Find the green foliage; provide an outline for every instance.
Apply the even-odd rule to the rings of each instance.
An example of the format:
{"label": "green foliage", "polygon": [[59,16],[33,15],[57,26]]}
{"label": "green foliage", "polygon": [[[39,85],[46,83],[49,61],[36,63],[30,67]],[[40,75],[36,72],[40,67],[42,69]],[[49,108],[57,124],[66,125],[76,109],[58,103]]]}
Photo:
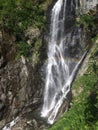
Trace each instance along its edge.
{"label": "green foliage", "polygon": [[21,41],[17,43],[16,44],[17,49],[18,47],[17,51],[18,50],[16,57],[16,59],[19,59],[21,56],[22,55],[26,57],[29,57],[30,55],[30,45],[29,45],[25,42]]}
{"label": "green foliage", "polygon": [[69,111],[62,116],[59,120],[60,121],[56,122],[52,128],[49,129],[52,130],[98,130],[98,59],[97,61],[98,55],[96,55],[96,53],[98,50],[98,43],[96,43],[96,45],[92,53],[89,61],[88,68],[84,75],[78,78],[77,79],[74,84],[73,87],[73,88],[75,95],[73,101],[72,106]]}
{"label": "green foliage", "polygon": [[23,32],[27,27],[32,25],[35,26],[36,26],[41,29],[42,28],[44,27],[45,21],[45,17],[43,17],[44,15],[44,10],[41,8],[40,7],[39,3],[35,0],[28,0],[30,1],[24,0],[16,0],[18,1],[12,0],[0,0],[0,28],[7,29],[11,32],[15,34],[16,35],[20,35],[20,32]]}
{"label": "green foliage", "polygon": [[91,30],[92,27],[94,27],[94,17],[93,16],[88,14],[85,14],[81,16],[76,19],[76,25],[79,26],[83,25],[88,31]]}
{"label": "green foliage", "polygon": [[[45,11],[43,7],[44,3],[44,1],[30,0],[0,0],[0,30],[3,32],[8,32],[10,34],[14,35],[16,39],[15,43],[14,43],[17,49],[17,54],[16,59],[17,59],[22,55],[26,56],[26,57],[30,56],[30,52],[31,46],[27,44],[27,42],[25,36],[25,30],[29,27],[31,26],[33,28],[39,28],[39,30],[41,30],[45,27],[46,19],[45,14],[44,16],[44,11]],[[39,39],[37,43],[37,41],[33,41],[32,49],[34,47],[34,53],[36,61],[37,63],[37,58],[39,54],[39,52],[37,52],[39,48],[38,49],[39,44],[38,46]],[[50,0],[46,0],[48,1]],[[35,47],[33,46],[35,45]]]}

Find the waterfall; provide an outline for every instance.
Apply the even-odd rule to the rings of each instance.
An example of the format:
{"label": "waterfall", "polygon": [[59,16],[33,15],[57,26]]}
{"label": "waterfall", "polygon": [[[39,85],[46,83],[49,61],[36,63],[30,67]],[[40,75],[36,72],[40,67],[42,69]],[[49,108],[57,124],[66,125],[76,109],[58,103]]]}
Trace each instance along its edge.
{"label": "waterfall", "polygon": [[[58,0],[55,4],[52,10],[51,20],[50,31],[50,37],[48,49],[48,58],[46,70],[45,90],[44,93],[44,101],[41,113],[41,116],[47,118],[48,123],[53,124],[56,119],[56,117],[60,108],[64,101],[65,100],[67,100],[67,94],[70,92],[71,84],[73,80],[77,70],[78,70],[79,66],[81,63],[85,54],[83,50],[83,46],[84,44],[82,30],[81,28],[76,28],[72,31],[68,32],[70,33],[65,34],[65,25],[67,17],[66,10],[67,12],[67,0]],[[78,0],[76,0],[76,2],[75,4],[77,9],[79,5]],[[71,6],[75,5],[74,4],[73,0],[71,2]]]}
{"label": "waterfall", "polygon": [[[46,70],[47,75],[46,76],[45,92],[44,95],[44,104],[42,110],[42,116],[45,117],[49,115],[49,114],[52,110],[56,104],[56,101],[61,90],[62,86],[63,83],[64,85],[64,80],[67,80],[69,73],[68,67],[66,63],[65,62],[63,54],[64,53],[63,46],[63,35],[64,27],[63,29],[64,21],[65,17],[59,18],[60,17],[60,13],[63,6],[64,6],[63,11],[63,16],[65,15],[66,1],[60,0],[58,0],[56,4],[55,5],[52,10],[51,23],[50,35],[51,35],[49,43],[48,58],[48,62]],[[58,40],[58,35],[60,35],[60,37]],[[58,41],[60,41],[60,43],[58,46]],[[64,77],[65,77],[65,79],[61,79]],[[61,70],[60,68],[61,66]]]}

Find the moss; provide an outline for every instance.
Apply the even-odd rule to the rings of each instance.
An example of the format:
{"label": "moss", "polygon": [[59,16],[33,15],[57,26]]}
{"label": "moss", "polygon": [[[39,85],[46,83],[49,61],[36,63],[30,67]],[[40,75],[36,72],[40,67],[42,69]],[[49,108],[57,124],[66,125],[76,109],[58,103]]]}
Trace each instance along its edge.
{"label": "moss", "polygon": [[46,10],[47,10],[48,6],[52,3],[52,0],[45,0],[47,1],[43,1],[43,2],[40,6],[41,9]]}
{"label": "moss", "polygon": [[21,42],[16,43],[16,47],[18,51],[17,50],[16,56],[16,60],[20,58],[21,56],[22,55],[26,57],[29,57],[30,55],[30,50],[31,46],[29,45],[24,41],[19,41]]}

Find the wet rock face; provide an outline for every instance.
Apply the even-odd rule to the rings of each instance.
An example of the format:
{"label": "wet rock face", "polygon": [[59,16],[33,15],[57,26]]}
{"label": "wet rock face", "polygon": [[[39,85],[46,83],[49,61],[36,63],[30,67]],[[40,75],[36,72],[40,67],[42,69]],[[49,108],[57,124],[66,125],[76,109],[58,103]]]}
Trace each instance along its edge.
{"label": "wet rock face", "polygon": [[[32,107],[32,111],[33,109],[33,105],[35,104],[40,104],[42,95],[42,89],[41,85],[42,83],[36,86],[35,81],[35,73],[34,75],[32,66],[29,61],[22,57],[21,60],[17,61],[14,61],[7,64],[4,68],[0,69],[0,119],[6,118],[8,122],[9,121],[13,119],[12,118],[17,116],[18,114],[22,112],[23,108],[24,108],[30,105],[31,103]],[[37,78],[39,78],[41,76],[38,74]],[[38,105],[36,106],[39,107]],[[40,80],[39,81],[40,83]],[[40,85],[40,88],[39,86]]]}
{"label": "wet rock face", "polygon": [[27,43],[30,45],[34,44],[34,40],[36,40],[40,35],[40,30],[37,28],[29,27],[25,32],[25,38],[27,39]]}
{"label": "wet rock face", "polygon": [[[40,113],[40,110],[42,105],[42,101],[44,85],[44,80],[43,75],[44,69],[45,68],[41,69],[47,57],[46,54],[46,44],[44,36],[41,37],[44,42],[40,48],[39,53],[39,58],[40,60],[33,68],[31,62],[27,59],[23,57],[22,56],[20,60],[15,61],[16,51],[17,48],[15,48],[15,40],[17,41],[14,36],[12,36],[8,33],[4,32],[6,33],[2,36],[2,32],[0,32],[0,129],[10,122],[18,116],[20,117],[21,116],[25,114],[28,114],[28,112],[34,113],[35,109],[39,111],[36,113]],[[27,30],[25,37],[30,43],[34,42],[34,38],[38,38],[40,34],[39,30],[35,29],[34,31],[32,28],[29,28],[29,30]],[[24,124],[25,124],[26,127],[25,118],[27,122],[28,122],[28,119],[26,119],[27,118],[26,116],[22,118],[24,123],[23,124],[23,127],[21,122],[22,121],[19,122],[21,129],[23,128],[23,130],[24,130]],[[34,120],[33,116],[32,114],[32,119],[29,120]],[[13,128],[15,130],[16,128],[15,129]]]}
{"label": "wet rock face", "polygon": [[7,32],[3,32],[5,33],[3,35],[1,31],[0,32],[0,68],[4,68],[2,67],[6,66],[7,62],[12,61],[15,59],[16,50],[14,44],[13,46],[15,39],[15,37]]}

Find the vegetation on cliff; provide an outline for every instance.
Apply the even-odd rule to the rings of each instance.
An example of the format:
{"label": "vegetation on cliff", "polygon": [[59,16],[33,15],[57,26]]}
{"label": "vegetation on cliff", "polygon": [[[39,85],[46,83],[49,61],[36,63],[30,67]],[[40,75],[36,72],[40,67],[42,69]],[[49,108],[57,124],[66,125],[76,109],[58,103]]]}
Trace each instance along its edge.
{"label": "vegetation on cliff", "polygon": [[[3,43],[1,44],[5,44],[5,49],[7,44],[10,44],[8,39],[10,38],[7,37],[13,38],[14,36],[14,40],[12,39],[13,46],[16,50],[16,59],[21,57],[20,56],[22,55],[26,57],[32,57],[32,54],[35,53],[35,48],[38,48],[36,43],[41,43],[40,48],[42,44],[42,42],[41,38],[42,32],[45,28],[46,20],[45,12],[47,8],[51,2],[51,0],[46,0],[44,3],[44,0],[38,1],[40,0],[28,0],[30,1],[24,0],[16,0],[18,1],[12,0],[0,0],[0,31],[2,34],[2,39]],[[40,47],[37,51],[39,52]],[[31,30],[31,34],[30,32]],[[3,48],[2,46],[1,48]],[[7,49],[6,50],[7,52]]]}
{"label": "vegetation on cliff", "polygon": [[1,29],[5,29],[9,31],[11,32],[9,33],[14,33],[17,37],[17,35],[20,36],[22,32],[24,32],[25,29],[27,29],[27,27],[32,25],[34,27],[43,28],[45,20],[44,15],[44,9],[42,8],[41,7],[42,2],[39,3],[38,1],[34,0],[26,1],[28,0],[20,0],[16,1],[12,0],[5,1],[7,0],[1,0],[0,3],[0,25]]}
{"label": "vegetation on cliff", "polygon": [[[45,60],[45,51],[44,46],[46,45],[43,39],[43,33],[45,29],[46,20],[46,16],[45,15],[47,7],[51,2],[51,0],[45,0],[47,1],[41,0],[0,0],[0,130],[6,125],[10,127],[9,122],[16,118],[16,116],[23,116],[24,113],[30,113],[28,112],[34,113],[35,110],[39,109],[42,101],[42,95],[43,93],[42,88],[44,87],[40,71],[41,66],[43,65],[43,61]],[[38,123],[34,119],[34,117],[32,117],[32,122],[34,122],[34,126],[29,126],[27,123],[29,119],[27,119],[27,116],[19,120],[20,122],[20,127],[16,125],[15,128],[10,128],[13,129],[30,129],[27,127],[32,127],[32,130],[36,125]],[[42,127],[38,125],[38,128]],[[20,120],[22,120],[23,124]]]}

